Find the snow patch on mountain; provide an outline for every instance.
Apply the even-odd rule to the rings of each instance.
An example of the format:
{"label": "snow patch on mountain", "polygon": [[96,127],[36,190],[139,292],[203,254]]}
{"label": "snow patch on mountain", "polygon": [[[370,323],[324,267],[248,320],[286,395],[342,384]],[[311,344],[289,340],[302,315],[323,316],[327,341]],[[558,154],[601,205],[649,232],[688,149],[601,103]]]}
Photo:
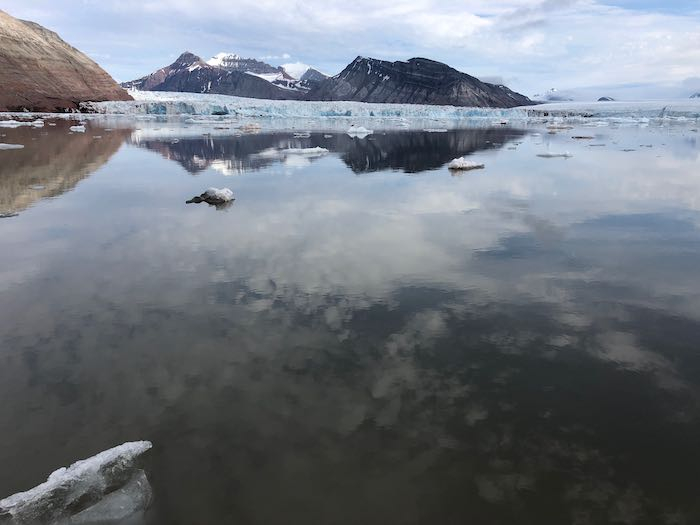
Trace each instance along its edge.
{"label": "snow patch on mountain", "polygon": [[305,73],[312,67],[308,65],[300,62],[296,62],[292,63],[282,64],[282,68],[292,77],[298,80],[300,80]]}

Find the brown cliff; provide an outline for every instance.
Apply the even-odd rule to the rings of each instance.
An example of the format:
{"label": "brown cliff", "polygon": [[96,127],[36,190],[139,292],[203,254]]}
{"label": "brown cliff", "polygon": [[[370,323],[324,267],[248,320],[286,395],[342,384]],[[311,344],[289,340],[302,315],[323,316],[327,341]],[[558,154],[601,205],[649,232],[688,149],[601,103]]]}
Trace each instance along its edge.
{"label": "brown cliff", "polygon": [[59,112],[76,110],[83,101],[131,100],[130,96],[104,70],[88,57],[62,40],[57,34],[35,23],[17,19],[0,10],[0,111],[40,111]]}

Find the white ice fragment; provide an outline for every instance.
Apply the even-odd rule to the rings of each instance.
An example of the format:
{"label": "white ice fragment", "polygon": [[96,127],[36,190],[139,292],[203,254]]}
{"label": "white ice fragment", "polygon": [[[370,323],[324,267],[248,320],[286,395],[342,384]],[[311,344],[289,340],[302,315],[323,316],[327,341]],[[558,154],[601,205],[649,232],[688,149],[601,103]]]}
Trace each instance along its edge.
{"label": "white ice fragment", "polygon": [[574,156],[570,153],[568,152],[556,153],[552,152],[548,152],[546,153],[542,153],[537,155],[538,157],[543,158],[570,158]]}
{"label": "white ice fragment", "polygon": [[[145,476],[139,465],[141,456],[152,447],[152,443],[147,441],[125,443],[84,460],[77,461],[70,466],[61,468],[53,472],[45,482],[27,491],[15,494],[0,501],[0,522],[10,525],[19,525],[31,523],[55,523],[69,519],[99,503],[105,496],[127,487],[136,480],[144,490],[143,483]],[[146,489],[150,492],[150,486]]]}
{"label": "white ice fragment", "polygon": [[315,156],[319,156],[327,154],[329,151],[328,149],[320,147],[313,147],[311,148],[292,148],[280,150],[280,154],[289,155]]}
{"label": "white ice fragment", "polygon": [[76,126],[72,126],[68,129],[73,132],[78,132],[83,133],[86,131],[86,127],[83,125],[74,125]]}
{"label": "white ice fragment", "polygon": [[447,165],[448,169],[453,170],[461,170],[465,171],[467,170],[482,169],[485,167],[484,164],[480,164],[469,160],[463,157],[454,159]]}
{"label": "white ice fragment", "polygon": [[448,132],[448,130],[443,128],[427,128],[423,129],[424,132],[433,133],[444,133]]}
{"label": "white ice fragment", "polygon": [[229,202],[234,199],[234,195],[232,190],[228,188],[224,188],[220,189],[212,187],[209,187],[204,193],[208,198],[216,200],[223,202]]}
{"label": "white ice fragment", "polygon": [[352,137],[364,138],[372,134],[373,134],[373,130],[370,130],[362,126],[355,126],[353,125],[348,129],[347,134]]}
{"label": "white ice fragment", "polygon": [[137,516],[148,508],[152,499],[152,489],[144,471],[139,471],[126,485],[119,489],[110,493],[97,503],[73,516],[69,521],[70,525],[86,524],[121,524],[128,518],[134,521]]}
{"label": "white ice fragment", "polygon": [[20,144],[19,144],[0,143],[0,150],[10,150],[21,149],[25,147],[24,145]]}

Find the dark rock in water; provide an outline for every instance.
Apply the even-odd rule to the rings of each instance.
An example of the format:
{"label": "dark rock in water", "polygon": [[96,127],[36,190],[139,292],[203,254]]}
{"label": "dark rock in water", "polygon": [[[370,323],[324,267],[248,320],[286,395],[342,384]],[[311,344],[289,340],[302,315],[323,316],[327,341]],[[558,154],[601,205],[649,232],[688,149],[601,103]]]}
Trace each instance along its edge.
{"label": "dark rock in water", "polygon": [[131,100],[130,95],[123,89],[97,64],[87,56],[64,41],[55,33],[35,23],[17,19],[0,10],[0,111],[37,111],[60,112],[78,110],[81,102],[115,100]]}
{"label": "dark rock in water", "polygon": [[57,470],[50,475],[47,481],[25,492],[15,494],[0,501],[0,523],[10,525],[95,523],[116,524],[145,510],[151,503],[152,491],[142,467],[142,456],[153,446],[148,440],[123,444],[71,465]]}
{"label": "dark rock in water", "polygon": [[208,188],[205,192],[198,196],[196,196],[191,199],[186,201],[186,204],[194,203],[198,204],[203,202],[218,207],[216,208],[229,207],[234,200],[233,193],[229,188],[220,189],[214,188]]}
{"label": "dark rock in water", "polygon": [[423,58],[414,58],[404,62],[391,62],[362,57],[358,57],[338,75],[323,81],[317,89],[310,91],[309,99],[326,101],[337,100],[384,103],[424,104],[484,107],[513,107],[532,104],[530,99],[503,86],[482,82],[476,78],[456,70],[442,63]]}
{"label": "dark rock in water", "polygon": [[598,102],[606,102],[615,101],[615,99],[611,97],[603,96],[605,97],[600,97],[598,100]]}

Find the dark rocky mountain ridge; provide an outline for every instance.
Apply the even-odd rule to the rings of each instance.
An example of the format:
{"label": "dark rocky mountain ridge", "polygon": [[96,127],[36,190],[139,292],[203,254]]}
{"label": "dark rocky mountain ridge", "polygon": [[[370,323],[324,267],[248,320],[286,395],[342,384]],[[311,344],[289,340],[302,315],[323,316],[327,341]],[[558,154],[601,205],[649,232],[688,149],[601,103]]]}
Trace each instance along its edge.
{"label": "dark rocky mountain ridge", "polygon": [[310,93],[310,100],[345,100],[366,102],[444,105],[486,107],[511,107],[533,104],[530,99],[503,86],[486,83],[439,62],[423,58],[414,58],[404,62],[391,62],[362,57],[358,57],[339,74],[324,81],[318,88]]}
{"label": "dark rocky mountain ridge", "polygon": [[185,52],[179,56],[175,62],[147,76],[122,84],[123,87],[150,91],[167,91],[222,94],[246,97],[279,100],[293,100],[302,98],[303,93],[283,88],[254,75],[234,69],[226,69],[222,67],[210,65],[199,57],[189,52]]}
{"label": "dark rocky mountain ridge", "polygon": [[183,54],[172,64],[140,79],[122,84],[126,87],[146,90],[225,94],[244,97],[280,100],[347,101],[487,107],[512,107],[533,104],[530,99],[501,85],[486,83],[439,62],[422,58],[411,59],[406,62],[390,62],[359,56],[339,74],[333,77],[327,77],[316,70],[310,68],[300,80],[291,82],[280,80],[277,84],[238,69],[228,69],[205,62],[197,56],[188,52]]}

